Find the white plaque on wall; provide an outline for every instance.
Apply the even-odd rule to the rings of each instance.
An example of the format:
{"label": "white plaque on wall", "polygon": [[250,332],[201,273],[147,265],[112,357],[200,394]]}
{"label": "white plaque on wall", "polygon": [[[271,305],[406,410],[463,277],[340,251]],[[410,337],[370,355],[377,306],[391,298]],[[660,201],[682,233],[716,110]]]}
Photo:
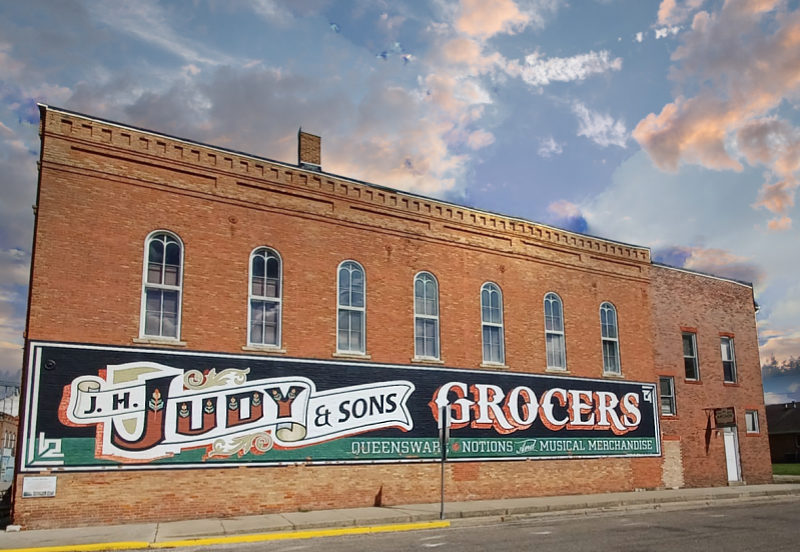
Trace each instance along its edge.
{"label": "white plaque on wall", "polygon": [[36,477],[23,477],[23,485],[22,498],[53,497],[56,495],[56,476],[40,476]]}

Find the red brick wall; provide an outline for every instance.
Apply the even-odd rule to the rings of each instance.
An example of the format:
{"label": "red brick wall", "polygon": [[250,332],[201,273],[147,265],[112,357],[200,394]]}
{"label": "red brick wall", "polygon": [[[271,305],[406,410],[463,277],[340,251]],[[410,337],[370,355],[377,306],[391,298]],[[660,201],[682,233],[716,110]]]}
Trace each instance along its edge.
{"label": "red brick wall", "polygon": [[[664,330],[654,331],[650,305],[662,306],[669,292],[653,293],[649,251],[302,171],[293,168],[50,111],[46,119],[28,331],[28,339],[124,345],[133,345],[139,334],[144,239],[153,229],[174,231],[184,242],[184,265],[181,349],[240,353],[246,344],[248,265],[251,250],[262,245],[276,249],[283,259],[283,350],[290,357],[331,358],[335,351],[336,269],[341,260],[354,259],[365,268],[367,284],[367,353],[377,362],[409,364],[413,356],[412,277],[421,270],[433,272],[440,284],[441,352],[445,367],[478,369],[481,364],[479,287],[492,280],[503,289],[506,361],[510,371],[544,373],[546,365],[542,303],[545,292],[556,291],[563,299],[568,369],[571,376],[602,378],[599,303],[610,300],[618,309],[622,373],[626,379],[655,382],[659,373],[679,361]],[[44,527],[372,505],[379,492],[384,504],[437,501],[439,466],[427,464],[387,464],[366,466],[309,466],[58,474],[58,495],[47,499],[21,499],[18,483],[14,521],[28,527]],[[453,464],[448,469],[449,500],[615,491],[659,487],[662,479],[661,458],[631,458]],[[752,301],[737,289],[735,313],[749,309],[751,326],[724,327],[736,333],[737,360],[744,378],[739,389],[720,389],[754,401],[761,388],[751,372]],[[695,462],[692,452],[687,469],[698,471],[689,484],[719,483],[715,470],[724,469],[724,462]],[[748,482],[761,458],[742,451]],[[686,422],[703,414],[690,414],[682,392],[678,403],[688,410]],[[685,284],[689,297],[697,293],[694,284]]]}
{"label": "red brick wall", "polygon": [[[685,482],[687,486],[711,486],[728,484],[722,433],[714,429],[713,408],[734,406],[736,415],[743,481],[751,484],[771,482],[772,478],[752,291],[749,286],[662,267],[654,266],[652,272],[653,316],[655,332],[655,369],[657,374],[674,377],[676,393],[677,417],[662,417],[662,434],[681,438]],[[695,328],[700,374],[700,382],[686,381],[681,340],[682,328]],[[719,334],[733,335],[738,382],[734,385],[724,383]],[[758,410],[760,433],[756,435],[746,433],[745,410]]]}

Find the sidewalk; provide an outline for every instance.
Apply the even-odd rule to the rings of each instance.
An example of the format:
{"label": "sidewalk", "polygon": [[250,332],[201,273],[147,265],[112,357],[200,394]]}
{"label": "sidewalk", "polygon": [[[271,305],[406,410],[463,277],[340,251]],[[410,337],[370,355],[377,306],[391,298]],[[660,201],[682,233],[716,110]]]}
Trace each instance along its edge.
{"label": "sidewalk", "polygon": [[352,534],[440,528],[485,521],[498,522],[525,516],[542,515],[575,514],[619,508],[651,508],[707,505],[739,500],[764,500],[773,497],[800,497],[800,477],[783,482],[760,485],[615,493],[457,502],[445,503],[445,521],[439,521],[439,504],[417,504],[389,507],[372,507],[250,516],[142,524],[12,532],[0,534],[0,552],[23,549],[37,549],[55,551],[122,550],[224,544]]}

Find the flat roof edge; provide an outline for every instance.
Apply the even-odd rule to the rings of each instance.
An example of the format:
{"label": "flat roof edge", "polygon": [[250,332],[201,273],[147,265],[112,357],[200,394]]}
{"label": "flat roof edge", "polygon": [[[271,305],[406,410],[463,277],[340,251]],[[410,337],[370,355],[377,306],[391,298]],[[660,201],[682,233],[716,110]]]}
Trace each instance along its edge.
{"label": "flat roof edge", "polygon": [[694,270],[672,266],[661,262],[652,261],[653,266],[686,273],[694,275],[728,282],[747,287],[752,289],[754,285],[750,282],[729,278]]}

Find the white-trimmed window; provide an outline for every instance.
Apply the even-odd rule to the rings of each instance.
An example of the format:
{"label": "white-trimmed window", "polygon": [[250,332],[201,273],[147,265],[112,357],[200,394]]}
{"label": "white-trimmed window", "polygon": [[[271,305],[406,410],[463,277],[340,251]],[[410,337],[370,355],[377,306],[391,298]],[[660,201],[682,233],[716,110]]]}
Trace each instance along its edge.
{"label": "white-trimmed window", "polygon": [[503,317],[502,294],[498,285],[488,281],[481,288],[481,309],[482,331],[483,362],[493,364],[505,364],[504,352]]}
{"label": "white-trimmed window", "polygon": [[689,332],[684,332],[682,335],[683,355],[684,359],[685,377],[688,380],[700,380],[696,341],[696,334]]}
{"label": "white-trimmed window", "polygon": [[440,356],[439,343],[439,323],[438,284],[436,279],[430,272],[420,272],[414,277],[414,314],[415,358],[439,360]]}
{"label": "white-trimmed window", "polygon": [[746,410],[745,414],[746,424],[746,433],[760,433],[758,415],[758,411],[754,410]]}
{"label": "white-trimmed window", "polygon": [[248,345],[261,346],[280,347],[281,341],[281,308],[282,286],[282,263],[279,255],[275,250],[265,247],[254,249],[251,255],[250,262],[250,276],[248,322]]}
{"label": "white-trimmed window", "polygon": [[661,414],[667,416],[674,416],[676,413],[676,407],[674,381],[673,377],[664,376],[659,378],[659,391],[661,407]]}
{"label": "white-trimmed window", "polygon": [[610,302],[603,302],[600,308],[600,315],[604,373],[617,375],[621,374],[620,363],[618,333],[617,313],[615,308]]}
{"label": "white-trimmed window", "polygon": [[337,352],[346,353],[365,354],[365,277],[363,267],[355,261],[349,260],[341,263],[338,268],[337,285],[338,292],[337,327]]}
{"label": "white-trimmed window", "polygon": [[724,336],[720,338],[721,353],[723,368],[724,382],[729,383],[737,383],[737,375],[735,359],[734,341],[732,337]]}
{"label": "white-trimmed window", "polygon": [[565,342],[562,301],[556,293],[551,292],[544,295],[544,308],[546,343],[547,369],[555,370],[566,370]]}
{"label": "white-trimmed window", "polygon": [[178,340],[180,336],[183,254],[183,245],[177,235],[164,231],[155,231],[146,238],[140,324],[140,338],[161,338]]}

